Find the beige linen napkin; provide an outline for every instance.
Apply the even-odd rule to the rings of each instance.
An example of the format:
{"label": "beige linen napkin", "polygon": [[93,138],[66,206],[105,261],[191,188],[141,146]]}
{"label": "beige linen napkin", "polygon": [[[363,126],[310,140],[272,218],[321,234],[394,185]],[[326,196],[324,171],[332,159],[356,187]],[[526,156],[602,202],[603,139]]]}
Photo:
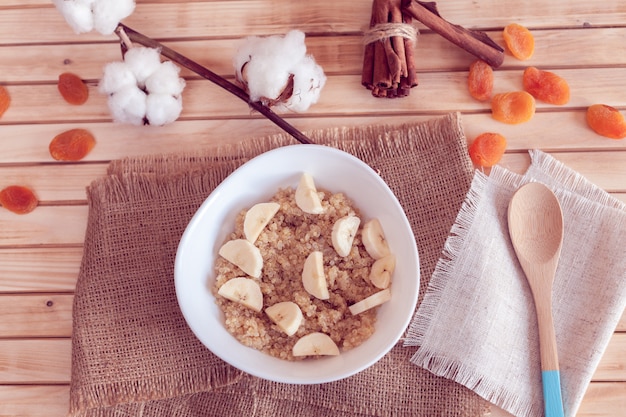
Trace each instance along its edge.
{"label": "beige linen napkin", "polygon": [[411,361],[437,374],[459,382],[505,410],[519,417],[536,417],[544,415],[536,317],[530,290],[510,242],[506,217],[509,201],[518,187],[529,181],[543,182],[553,188],[562,206],[565,228],[562,252],[554,285],[553,310],[558,348],[565,416],[574,416],[601,357],[626,306],[626,206],[550,156],[540,151],[531,151],[531,167],[522,177],[497,166],[488,176],[477,173],[429,285],[426,295],[410,326],[405,344],[419,346]]}
{"label": "beige linen napkin", "polygon": [[[260,152],[295,142],[287,134],[274,137],[250,139],[239,144],[192,154],[156,155],[115,161],[110,165],[108,175],[93,182],[87,190],[89,213],[83,258],[74,300],[72,371],[70,398],[70,415],[83,417],[152,416],[220,416],[311,416],[462,416],[473,417],[484,414],[488,407],[487,402],[464,386],[415,366],[409,362],[412,350],[399,344],[375,365],[353,377],[327,384],[298,386],[274,383],[246,375],[223,362],[200,344],[186,325],[176,301],[173,276],[175,254],[180,237],[195,211],[214,188],[235,168]],[[374,168],[389,185],[404,208],[416,238],[420,254],[423,293],[434,270],[448,233],[470,186],[473,173],[458,113],[425,122],[394,126],[370,126],[316,130],[308,133],[314,142],[340,148],[357,156]]]}

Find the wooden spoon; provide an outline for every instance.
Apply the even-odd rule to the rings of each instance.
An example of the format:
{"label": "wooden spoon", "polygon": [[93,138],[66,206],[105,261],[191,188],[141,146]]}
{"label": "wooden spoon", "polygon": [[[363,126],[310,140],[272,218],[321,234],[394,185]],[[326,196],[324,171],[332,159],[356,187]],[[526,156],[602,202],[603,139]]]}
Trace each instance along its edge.
{"label": "wooden spoon", "polygon": [[518,189],[511,200],[508,210],[508,227],[513,246],[529,284],[533,297],[538,320],[541,366],[545,413],[545,417],[560,417],[564,415],[561,395],[560,376],[552,312],[552,288],[563,239],[563,216],[558,200],[549,188],[539,183],[528,183]]}

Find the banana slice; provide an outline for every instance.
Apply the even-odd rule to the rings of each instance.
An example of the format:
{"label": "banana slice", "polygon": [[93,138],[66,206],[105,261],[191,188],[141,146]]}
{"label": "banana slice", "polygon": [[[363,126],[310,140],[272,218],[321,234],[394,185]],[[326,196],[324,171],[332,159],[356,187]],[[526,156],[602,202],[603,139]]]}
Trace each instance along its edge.
{"label": "banana slice", "polygon": [[313,332],[302,337],[294,344],[292,351],[293,355],[297,357],[304,356],[317,356],[328,355],[335,356],[340,354],[339,349],[333,340],[326,334],[318,332]]}
{"label": "banana slice", "polygon": [[391,253],[391,252],[382,227],[378,219],[374,218],[365,223],[362,229],[362,238],[366,251],[375,259],[379,259]]}
{"label": "banana slice", "polygon": [[344,257],[349,254],[361,220],[355,216],[349,215],[339,219],[334,223],[331,236],[333,247],[339,256]]}
{"label": "banana slice", "polygon": [[389,287],[393,273],[395,269],[396,263],[396,258],[394,254],[389,254],[375,261],[372,266],[370,271],[369,278],[370,282],[375,286],[380,289],[384,289]]}
{"label": "banana slice", "polygon": [[348,307],[350,311],[353,315],[359,314],[374,307],[378,306],[390,300],[391,298],[391,293],[389,287],[376,293]]}
{"label": "banana slice", "polygon": [[243,226],[244,228],[244,235],[249,242],[254,243],[262,231],[278,211],[280,207],[280,204],[273,202],[269,202],[265,203],[258,203],[251,207],[246,213]]}
{"label": "banana slice", "polygon": [[319,299],[324,300],[329,299],[329,293],[325,276],[323,264],[323,254],[319,251],[315,251],[310,253],[304,263],[302,275],[302,282],[305,289],[309,294]]}
{"label": "banana slice", "polygon": [[303,173],[301,177],[295,193],[295,202],[300,209],[306,213],[313,214],[320,214],[324,212],[322,204],[313,179],[311,175],[307,173]]}
{"label": "banana slice", "polygon": [[291,336],[296,333],[303,321],[303,315],[300,308],[296,303],[289,301],[277,303],[265,309],[265,312],[270,319],[285,333],[289,336]]}
{"label": "banana slice", "polygon": [[218,251],[219,255],[238,267],[244,272],[249,275],[256,278],[260,277],[263,264],[263,259],[259,249],[247,240],[243,239],[235,239],[225,243]]}
{"label": "banana slice", "polygon": [[252,279],[243,277],[236,277],[228,281],[221,286],[218,291],[218,294],[230,300],[241,304],[255,311],[260,312],[263,306],[263,296],[259,284]]}

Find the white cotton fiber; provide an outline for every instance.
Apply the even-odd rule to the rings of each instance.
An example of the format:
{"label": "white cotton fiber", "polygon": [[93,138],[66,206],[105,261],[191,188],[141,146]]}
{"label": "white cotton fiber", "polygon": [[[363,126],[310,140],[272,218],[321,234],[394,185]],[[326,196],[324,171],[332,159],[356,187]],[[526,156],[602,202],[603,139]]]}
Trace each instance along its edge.
{"label": "white cotton fiber", "polygon": [[126,52],[123,62],[116,62],[105,64],[104,73],[99,85],[99,92],[109,95],[108,105],[113,118],[116,122],[140,125],[147,123],[158,126],[173,122],[178,118],[182,110],[182,93],[186,84],[184,79],[179,77],[180,69],[177,65],[170,61],[161,62],[160,51],[157,49],[135,46]]}
{"label": "white cotton fiber", "polygon": [[286,101],[275,104],[280,108],[286,108],[293,111],[302,112],[317,101],[326,80],[323,70],[312,57],[306,55],[305,35],[302,31],[294,30],[289,32],[285,36],[253,37],[247,38],[237,51],[233,60],[237,79],[245,85],[251,101],[271,102],[279,98],[287,86],[290,78],[293,74],[294,92],[292,97]]}
{"label": "white cotton fiber", "polygon": [[145,82],[146,90],[151,94],[169,94],[175,96],[179,96],[182,92],[186,84],[184,79],[179,77],[180,68],[171,61],[165,61],[157,68],[155,72],[148,77]]}
{"label": "white cotton fiber", "polygon": [[153,48],[135,46],[127,51],[124,58],[125,63],[127,64],[135,76],[140,86],[143,86],[147,78],[157,70],[161,64],[160,55],[160,51]]}
{"label": "white cotton fiber", "polygon": [[123,62],[113,62],[105,65],[103,76],[99,83],[99,91],[104,94],[111,94],[125,87],[136,86],[137,82],[136,78],[130,68]]}
{"label": "white cotton fiber", "polygon": [[133,13],[135,6],[134,0],[96,0],[93,6],[94,22],[94,28],[103,35],[108,35],[113,33],[121,20],[129,16]]}
{"label": "white cotton fiber", "polygon": [[318,101],[320,93],[326,82],[326,77],[321,67],[315,61],[312,57],[308,56],[302,59],[292,70],[294,75],[294,84],[293,95],[287,101],[285,106],[289,109],[296,112],[303,112]]}
{"label": "white cotton fiber", "polygon": [[92,10],[92,6],[95,0],[53,0],[53,3],[69,25],[77,34],[89,32],[94,29],[94,20]]}
{"label": "white cotton fiber", "polygon": [[143,125],[146,112],[146,93],[136,86],[129,87],[125,87],[113,94],[109,96],[108,103],[109,108],[114,121],[121,123],[129,123],[135,125]]}
{"label": "white cotton fiber", "polygon": [[76,33],[83,33],[92,31],[94,29],[104,35],[109,35],[113,33],[121,20],[131,15],[135,8],[135,0],[54,0],[52,1],[68,23]]}
{"label": "white cotton fiber", "polygon": [[182,110],[182,101],[180,97],[175,97],[169,94],[150,94],[147,96],[146,107],[146,117],[150,125],[159,126],[174,122],[179,116]]}

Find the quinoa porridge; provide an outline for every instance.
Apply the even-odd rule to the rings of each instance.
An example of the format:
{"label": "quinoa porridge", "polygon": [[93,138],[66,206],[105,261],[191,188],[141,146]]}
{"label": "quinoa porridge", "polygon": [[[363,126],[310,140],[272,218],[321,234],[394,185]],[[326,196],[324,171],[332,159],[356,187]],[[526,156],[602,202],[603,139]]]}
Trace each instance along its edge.
{"label": "quinoa porridge", "polygon": [[[279,189],[269,201],[277,203],[277,210],[260,232],[253,244],[259,251],[263,260],[262,271],[258,278],[253,277],[222,256],[217,257],[215,265],[216,280],[212,288],[217,304],[223,313],[227,330],[243,344],[279,358],[289,360],[301,359],[301,355],[294,355],[294,346],[299,339],[311,333],[322,333],[329,336],[341,352],[361,344],[373,334],[375,327],[377,308],[369,308],[355,315],[349,310],[350,306],[380,291],[370,280],[370,274],[375,260],[368,252],[363,243],[361,228],[355,233],[347,256],[340,256],[333,245],[332,236],[333,227],[338,220],[347,216],[361,217],[359,211],[343,193],[335,193],[314,190],[321,198],[322,214],[307,214],[296,203],[296,190],[292,188]],[[258,310],[222,296],[218,292],[226,282],[238,277],[245,277],[256,282],[262,294],[262,307]],[[312,252],[321,252],[328,295],[328,299],[320,299],[306,290],[302,278],[305,261]],[[268,307],[284,301],[294,302],[299,308],[303,319],[290,336],[264,312]],[[237,216],[234,229],[226,241],[245,240],[244,221],[247,210],[242,210]]]}

